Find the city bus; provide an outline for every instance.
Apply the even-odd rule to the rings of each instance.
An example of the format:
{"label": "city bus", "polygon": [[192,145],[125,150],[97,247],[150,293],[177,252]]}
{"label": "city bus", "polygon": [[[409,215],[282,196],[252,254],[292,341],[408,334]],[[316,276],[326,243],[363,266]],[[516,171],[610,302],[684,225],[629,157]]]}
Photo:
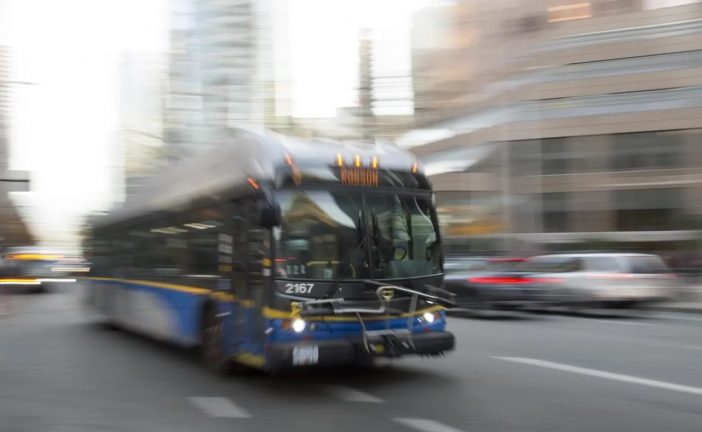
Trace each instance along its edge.
{"label": "city bus", "polygon": [[7,286],[11,288],[23,288],[28,291],[40,293],[45,292],[60,283],[69,283],[76,282],[68,268],[70,259],[67,254],[36,246],[12,246],[3,250],[0,256],[0,286]]}
{"label": "city bus", "polygon": [[443,279],[441,241],[430,185],[412,156],[390,144],[354,144],[296,139],[267,132],[229,130],[224,144],[150,179],[123,207],[92,221],[92,262],[88,302],[113,325],[185,346],[200,347],[206,366],[217,371],[230,370],[236,363],[270,372],[296,367],[371,363],[377,358],[409,355],[438,356],[454,348],[454,335],[446,330],[445,308],[453,306],[452,294],[440,288]]}

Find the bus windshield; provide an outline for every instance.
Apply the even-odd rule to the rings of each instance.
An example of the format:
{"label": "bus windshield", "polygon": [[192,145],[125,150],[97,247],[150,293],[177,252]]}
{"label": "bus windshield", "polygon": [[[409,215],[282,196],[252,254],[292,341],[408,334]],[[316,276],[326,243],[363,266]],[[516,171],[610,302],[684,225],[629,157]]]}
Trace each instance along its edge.
{"label": "bus windshield", "polygon": [[287,279],[333,280],[338,279],[400,279],[441,273],[437,227],[432,215],[430,199],[425,196],[387,192],[351,190],[280,190],[278,197],[282,212],[282,226],[275,230],[276,244],[276,277]]}

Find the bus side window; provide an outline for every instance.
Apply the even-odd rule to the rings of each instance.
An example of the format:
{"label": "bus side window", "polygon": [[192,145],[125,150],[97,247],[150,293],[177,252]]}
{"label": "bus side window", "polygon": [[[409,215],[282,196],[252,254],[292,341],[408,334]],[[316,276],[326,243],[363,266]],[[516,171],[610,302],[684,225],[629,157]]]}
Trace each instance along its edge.
{"label": "bus side window", "polygon": [[143,223],[130,229],[126,237],[120,241],[120,247],[113,247],[120,255],[118,263],[122,264],[123,271],[133,278],[148,277],[167,278],[182,275],[185,268],[186,247],[187,247],[185,235],[187,231],[171,221],[160,220],[147,223]]}
{"label": "bus side window", "polygon": [[99,274],[108,275],[110,270],[110,241],[105,233],[99,233],[94,235],[93,242],[93,266],[95,270],[95,273]]}
{"label": "bus side window", "polygon": [[174,276],[182,274],[183,268],[182,255],[181,251],[185,248],[185,240],[182,233],[157,233],[151,240],[155,240],[152,246],[154,260],[153,264],[154,266],[153,271],[156,276]]}
{"label": "bus side window", "polygon": [[129,236],[132,241],[133,246],[132,253],[132,267],[130,273],[130,277],[138,277],[146,275],[150,266],[150,261],[149,257],[150,253],[150,244],[149,240],[154,235],[142,226],[138,226],[129,232]]}
{"label": "bus side window", "polygon": [[187,244],[189,257],[188,262],[188,273],[195,275],[214,275],[218,274],[218,265],[219,261],[218,252],[219,243],[218,238],[219,233],[222,228],[221,213],[218,209],[208,208],[193,212],[189,216],[189,221],[183,225],[188,228]]}
{"label": "bus side window", "polygon": [[130,272],[133,265],[133,257],[132,252],[134,248],[130,239],[128,238],[120,238],[114,241],[112,250],[114,251],[112,262],[112,266],[114,275],[119,278],[129,278]]}

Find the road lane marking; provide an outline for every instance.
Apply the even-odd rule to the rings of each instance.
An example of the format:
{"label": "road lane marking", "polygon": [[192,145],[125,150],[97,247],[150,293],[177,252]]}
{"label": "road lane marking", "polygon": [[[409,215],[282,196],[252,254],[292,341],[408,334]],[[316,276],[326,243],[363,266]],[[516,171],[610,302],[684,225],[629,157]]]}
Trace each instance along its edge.
{"label": "road lane marking", "polygon": [[350,402],[375,403],[381,403],[385,401],[372,395],[355,389],[350,387],[333,385],[330,385],[325,387],[326,391],[333,395],[333,396],[345,401]]}
{"label": "road lane marking", "polygon": [[608,319],[588,319],[587,321],[602,323],[609,324],[633,325],[636,326],[650,326],[654,324],[650,323],[646,323],[631,321],[608,320],[606,320]]}
{"label": "road lane marking", "polygon": [[228,399],[223,397],[188,397],[188,401],[206,414],[211,417],[224,418],[250,418],[251,414],[243,408],[235,404]]}
{"label": "road lane marking", "polygon": [[641,385],[697,395],[702,395],[702,388],[683,385],[639,377],[580,367],[559,363],[530,358],[493,356],[497,359],[550,369],[552,369],[584,375],[607,379],[617,381]]}
{"label": "road lane marking", "polygon": [[693,321],[702,322],[702,318],[698,317],[694,317],[685,315],[667,314],[660,314],[655,317],[665,319],[676,320]]}
{"label": "road lane marking", "polygon": [[418,431],[425,432],[464,432],[460,430],[455,428],[433,420],[414,418],[396,418],[392,420],[402,424]]}
{"label": "road lane marking", "polygon": [[684,349],[698,350],[702,350],[702,346],[698,345],[685,345],[681,347]]}

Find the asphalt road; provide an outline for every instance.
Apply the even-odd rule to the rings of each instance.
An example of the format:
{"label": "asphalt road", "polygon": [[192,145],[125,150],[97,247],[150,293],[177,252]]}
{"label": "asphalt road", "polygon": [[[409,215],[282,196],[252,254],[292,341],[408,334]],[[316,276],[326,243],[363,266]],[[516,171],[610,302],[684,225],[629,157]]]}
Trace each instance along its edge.
{"label": "asphalt road", "polygon": [[200,368],[194,354],[103,326],[79,303],[81,285],[72,285],[50,294],[5,296],[0,299],[0,322],[0,431],[140,431],[299,431],[366,432],[549,431],[687,431],[702,432],[702,316],[661,314],[624,318],[539,315],[508,319],[449,319],[459,343],[457,350],[440,359],[409,358],[380,364],[372,370],[337,369],[277,377],[248,374],[219,378]]}

